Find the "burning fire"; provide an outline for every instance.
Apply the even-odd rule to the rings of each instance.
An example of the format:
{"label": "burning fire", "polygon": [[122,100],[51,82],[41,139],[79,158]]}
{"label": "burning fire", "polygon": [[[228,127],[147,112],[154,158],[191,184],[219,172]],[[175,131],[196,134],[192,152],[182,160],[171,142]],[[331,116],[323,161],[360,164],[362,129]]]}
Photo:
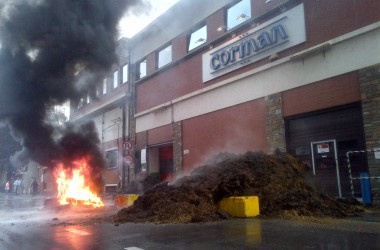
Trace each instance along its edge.
{"label": "burning fire", "polygon": [[74,167],[70,169],[65,169],[63,164],[59,164],[56,169],[54,173],[58,187],[58,194],[57,196],[59,204],[64,205],[69,204],[73,206],[83,205],[95,207],[100,207],[104,206],[102,201],[95,192],[91,191],[85,179],[88,174],[88,166],[86,160],[82,160],[74,163]]}

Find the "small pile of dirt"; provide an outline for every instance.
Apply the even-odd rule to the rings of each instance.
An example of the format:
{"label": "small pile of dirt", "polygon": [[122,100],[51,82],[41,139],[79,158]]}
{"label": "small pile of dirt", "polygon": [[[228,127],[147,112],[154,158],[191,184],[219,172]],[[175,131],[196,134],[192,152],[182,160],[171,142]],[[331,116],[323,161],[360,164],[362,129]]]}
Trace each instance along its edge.
{"label": "small pile of dirt", "polygon": [[188,176],[182,178],[173,184],[164,183],[156,186],[149,190],[142,196],[137,199],[132,207],[122,209],[112,218],[116,222],[186,223],[191,222],[203,222],[219,220],[227,216],[223,212],[217,209],[217,204],[221,199],[231,196],[250,196],[255,195],[259,197],[260,211],[261,215],[270,217],[277,216],[317,216],[342,217],[353,215],[361,210],[359,204],[351,201],[336,199],[330,196],[315,191],[305,180],[305,176],[309,174],[309,167],[287,154],[266,155],[262,153],[249,152],[243,155],[222,155],[223,160],[197,168]]}

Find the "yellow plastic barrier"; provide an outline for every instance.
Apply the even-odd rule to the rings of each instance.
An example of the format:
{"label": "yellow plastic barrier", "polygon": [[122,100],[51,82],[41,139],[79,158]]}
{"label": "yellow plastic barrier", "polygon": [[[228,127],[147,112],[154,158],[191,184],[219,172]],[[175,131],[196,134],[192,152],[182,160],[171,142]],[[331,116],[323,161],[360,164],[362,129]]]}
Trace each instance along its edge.
{"label": "yellow plastic barrier", "polygon": [[115,206],[120,207],[128,207],[132,205],[139,196],[136,194],[122,194],[120,195],[116,195],[115,198]]}
{"label": "yellow plastic barrier", "polygon": [[257,196],[243,196],[239,197],[232,197],[224,198],[224,199],[220,201],[219,206],[220,209],[225,211],[231,215],[231,216],[238,217],[254,217],[260,214],[259,209],[259,200]]}

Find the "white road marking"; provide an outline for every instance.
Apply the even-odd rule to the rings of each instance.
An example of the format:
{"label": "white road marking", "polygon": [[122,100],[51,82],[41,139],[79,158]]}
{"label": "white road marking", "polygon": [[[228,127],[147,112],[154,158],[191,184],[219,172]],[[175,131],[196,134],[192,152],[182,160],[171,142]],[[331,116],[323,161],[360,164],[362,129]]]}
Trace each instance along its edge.
{"label": "white road marking", "polygon": [[89,235],[91,234],[85,231],[81,230],[80,230],[73,228],[67,228],[66,231],[68,231],[72,233],[84,236],[85,235]]}
{"label": "white road marking", "polygon": [[123,249],[127,250],[144,250],[144,249],[136,247],[128,247]]}

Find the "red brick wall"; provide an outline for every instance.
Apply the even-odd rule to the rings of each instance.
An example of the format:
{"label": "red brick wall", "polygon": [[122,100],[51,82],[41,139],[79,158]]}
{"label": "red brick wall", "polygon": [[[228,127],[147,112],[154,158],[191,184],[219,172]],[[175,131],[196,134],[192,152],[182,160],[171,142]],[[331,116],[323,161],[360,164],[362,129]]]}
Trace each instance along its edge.
{"label": "red brick wall", "polygon": [[172,60],[175,61],[181,58],[186,55],[187,51],[187,34],[181,34],[183,35],[179,36],[172,41]]}
{"label": "red brick wall", "polygon": [[153,78],[146,80],[144,83],[137,86],[137,112],[140,112],[144,110],[158,105],[176,98],[185,94],[199,89],[203,87],[202,78],[202,64],[201,57],[193,57],[188,60],[157,75]]}
{"label": "red brick wall", "polygon": [[223,32],[221,32],[217,31],[218,27],[225,25],[225,14],[224,9],[221,9],[216,12],[209,17],[206,22],[207,26],[208,33],[207,40],[208,42],[213,40],[217,38],[223,34]]}
{"label": "red brick wall", "polygon": [[360,94],[357,71],[331,78],[283,92],[282,96],[283,100],[283,113],[284,117],[327,108],[347,104],[360,101]]}
{"label": "red brick wall", "polygon": [[154,52],[148,55],[146,60],[147,64],[147,75],[149,75],[155,72],[156,70],[156,53]]}
{"label": "red brick wall", "polygon": [[325,41],[367,25],[380,20],[380,1],[376,0],[363,0],[357,1],[353,0],[343,1],[317,0],[305,1],[306,22],[307,26],[308,41],[315,44]]}
{"label": "red brick wall", "polygon": [[151,145],[152,145],[165,142],[172,141],[172,126],[170,125],[166,125],[164,126],[152,129],[148,131],[148,144]]}
{"label": "red brick wall", "polygon": [[222,152],[243,153],[247,151],[266,151],[267,146],[265,128],[264,105],[264,99],[262,98],[257,100],[238,105],[218,111],[183,121],[183,150],[189,150],[189,154],[183,155],[183,162],[184,172],[188,171],[198,166],[213,155]]}
{"label": "red brick wall", "polygon": [[117,168],[113,168],[115,169],[104,169],[102,172],[102,174],[104,185],[108,184],[112,184],[119,183],[119,173]]}
{"label": "red brick wall", "polygon": [[254,19],[271,10],[275,8],[288,1],[289,0],[280,0],[272,1],[268,3],[264,3],[267,1],[257,0],[252,0],[251,3],[251,8],[252,18]]}

